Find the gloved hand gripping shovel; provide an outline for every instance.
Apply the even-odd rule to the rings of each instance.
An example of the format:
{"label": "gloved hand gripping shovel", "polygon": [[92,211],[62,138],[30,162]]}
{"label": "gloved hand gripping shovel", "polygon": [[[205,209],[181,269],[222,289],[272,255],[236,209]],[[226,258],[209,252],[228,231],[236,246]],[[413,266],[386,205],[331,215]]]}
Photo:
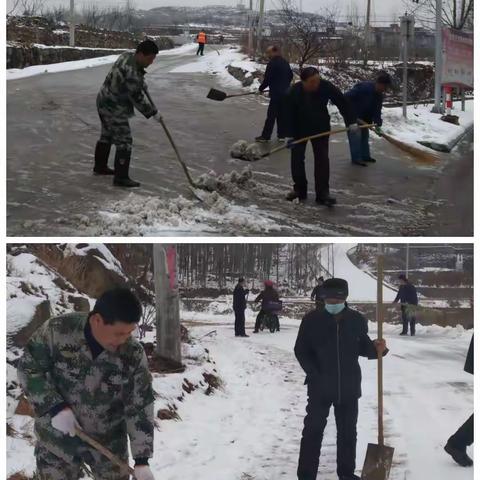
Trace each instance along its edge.
{"label": "gloved hand gripping shovel", "polygon": [[87,434],[82,430],[76,427],[75,433],[82,441],[89,445],[111,461],[114,464],[121,468],[123,472],[131,475],[135,479],[134,469],[125,462],[118,457],[109,450]]}
{"label": "gloved hand gripping shovel", "polygon": [[[363,480],[388,480],[393,460],[394,448],[385,446],[384,441],[383,414],[383,354],[378,352],[378,440],[378,444],[368,444],[367,451],[361,478]],[[377,273],[377,312],[378,334],[379,339],[383,339],[383,317],[384,313],[383,302],[383,265],[384,261],[383,254],[383,245],[379,245]]]}

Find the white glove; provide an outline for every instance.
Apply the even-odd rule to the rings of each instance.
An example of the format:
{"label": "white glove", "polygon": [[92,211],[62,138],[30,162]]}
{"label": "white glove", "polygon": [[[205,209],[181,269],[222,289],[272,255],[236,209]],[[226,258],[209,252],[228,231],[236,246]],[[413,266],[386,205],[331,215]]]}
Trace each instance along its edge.
{"label": "white glove", "polygon": [[351,133],[357,133],[359,130],[359,125],[355,123],[352,124],[348,126],[348,131]]}
{"label": "white glove", "polygon": [[155,480],[152,472],[149,466],[145,465],[141,465],[139,466],[135,466],[134,471],[134,476],[136,480]]}
{"label": "white glove", "polygon": [[154,115],[153,114],[153,119],[157,121],[157,122],[161,122],[163,119],[162,115],[158,112]]}
{"label": "white glove", "polygon": [[54,428],[60,431],[64,434],[73,437],[76,435],[75,430],[76,428],[80,428],[80,426],[76,419],[72,410],[67,407],[61,411],[51,419],[51,423]]}

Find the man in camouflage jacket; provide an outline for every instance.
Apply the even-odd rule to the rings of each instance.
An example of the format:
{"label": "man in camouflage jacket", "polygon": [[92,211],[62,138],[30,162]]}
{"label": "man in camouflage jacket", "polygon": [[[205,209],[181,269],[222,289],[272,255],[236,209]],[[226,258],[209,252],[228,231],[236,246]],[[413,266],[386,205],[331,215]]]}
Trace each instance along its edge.
{"label": "man in camouflage jacket", "polygon": [[18,367],[20,382],[35,411],[35,420],[37,472],[41,480],[76,480],[81,478],[84,464],[88,465],[96,480],[128,480],[129,476],[96,451],[85,444],[74,433],[78,427],[128,463],[128,438],[135,463],[135,476],[137,480],[154,480],[147,460],[153,456],[154,400],[151,377],[143,347],[131,335],[141,317],[141,307],[137,299],[129,290],[117,288],[106,292],[98,299],[92,312],[88,314],[74,313],[50,319],[34,333],[27,345]]}
{"label": "man in camouflage jacket", "polygon": [[[106,175],[114,174],[114,185],[126,187],[137,187],[141,185],[129,178],[129,169],[132,146],[132,137],[128,119],[133,116],[135,108],[147,118],[153,117],[160,120],[157,108],[150,102],[144,91],[147,89],[144,79],[146,73],[145,68],[152,64],[159,50],[156,44],[150,40],[146,40],[139,44],[135,53],[127,52],[120,55],[108,74],[97,97],[97,108],[102,127],[101,136],[96,146],[94,172],[95,174]],[[108,168],[108,159],[112,144],[116,145],[115,170]]]}

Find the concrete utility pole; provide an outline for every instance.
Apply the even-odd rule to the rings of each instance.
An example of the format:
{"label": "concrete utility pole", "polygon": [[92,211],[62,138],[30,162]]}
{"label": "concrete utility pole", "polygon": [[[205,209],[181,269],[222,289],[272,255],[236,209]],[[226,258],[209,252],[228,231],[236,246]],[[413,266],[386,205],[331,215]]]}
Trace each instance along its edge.
{"label": "concrete utility pole", "polygon": [[442,59],[443,49],[442,30],[443,26],[442,17],[443,0],[436,0],[436,19],[435,42],[435,103],[432,112],[437,113],[443,113],[443,109],[441,104],[442,88]]}
{"label": "concrete utility pole", "polygon": [[248,32],[248,53],[250,58],[253,58],[254,54],[253,47],[253,22],[254,18],[253,11],[253,0],[250,0],[249,5],[248,17],[247,18],[249,31]]}
{"label": "concrete utility pole", "polygon": [[156,335],[157,343],[156,352],[158,356],[175,362],[181,365],[181,342],[179,306],[179,295],[176,277],[177,268],[176,249],[173,245],[153,244],[153,249],[155,296],[156,296]]}
{"label": "concrete utility pole", "polygon": [[401,30],[403,46],[403,117],[407,118],[408,75],[408,45],[410,40],[413,36],[414,30],[414,20],[412,16],[406,14],[401,17]]}
{"label": "concrete utility pole", "polygon": [[69,43],[70,47],[74,47],[75,45],[75,0],[70,0],[70,19],[69,17],[70,23],[70,28]]}
{"label": "concrete utility pole", "polygon": [[257,40],[257,56],[261,58],[262,52],[262,48],[263,26],[264,22],[265,6],[265,0],[260,0],[259,17],[258,23]]}
{"label": "concrete utility pole", "polygon": [[370,27],[371,5],[371,0],[367,0],[367,7],[366,18],[364,36],[364,65],[366,66],[368,62],[368,50],[370,31]]}

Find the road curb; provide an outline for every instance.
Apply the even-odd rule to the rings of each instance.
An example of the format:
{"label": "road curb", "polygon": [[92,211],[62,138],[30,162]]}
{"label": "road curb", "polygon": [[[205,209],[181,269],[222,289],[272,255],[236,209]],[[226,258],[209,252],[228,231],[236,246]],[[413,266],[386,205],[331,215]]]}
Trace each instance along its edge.
{"label": "road curb", "polygon": [[449,142],[443,143],[439,143],[432,141],[418,141],[418,143],[422,145],[437,151],[445,153],[450,153],[455,147],[466,135],[472,131],[474,126],[473,121],[470,125],[465,128],[462,132]]}

